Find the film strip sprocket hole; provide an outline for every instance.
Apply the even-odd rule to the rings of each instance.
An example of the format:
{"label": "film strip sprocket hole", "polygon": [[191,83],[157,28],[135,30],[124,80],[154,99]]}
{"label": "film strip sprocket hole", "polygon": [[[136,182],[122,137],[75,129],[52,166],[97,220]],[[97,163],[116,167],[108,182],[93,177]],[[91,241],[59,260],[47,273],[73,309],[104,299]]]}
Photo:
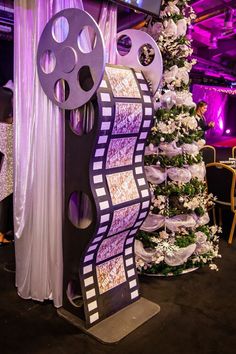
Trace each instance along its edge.
{"label": "film strip sprocket hole", "polygon": [[[137,275],[135,266],[134,249],[134,243],[135,235],[148,213],[150,201],[149,188],[144,173],[143,163],[145,143],[153,118],[153,109],[151,95],[143,74],[126,67],[107,65],[104,76],[97,94],[101,120],[91,163],[92,187],[100,221],[100,225],[89,245],[83,259],[84,271],[82,277],[84,285],[90,283],[89,287],[96,298],[96,310],[94,300],[91,296],[91,292],[85,292],[85,296],[89,295],[86,301],[87,319],[90,324],[95,323],[110,315],[102,304],[107,302],[110,296],[114,296],[115,292],[124,294],[120,297],[120,308],[136,300],[139,296]],[[129,94],[124,93],[127,86]],[[121,79],[118,75],[122,70]],[[135,98],[129,97],[133,93]],[[125,84],[120,81],[125,79]]]}

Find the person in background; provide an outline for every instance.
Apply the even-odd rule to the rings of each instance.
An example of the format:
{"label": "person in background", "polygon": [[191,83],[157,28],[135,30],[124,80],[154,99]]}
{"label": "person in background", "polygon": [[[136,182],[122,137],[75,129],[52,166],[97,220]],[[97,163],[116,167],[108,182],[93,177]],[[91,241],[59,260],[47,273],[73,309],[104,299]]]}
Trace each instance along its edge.
{"label": "person in background", "polygon": [[205,131],[210,130],[208,129],[214,128],[215,124],[213,121],[211,121],[207,123],[205,116],[205,114],[207,110],[207,103],[204,101],[202,100],[198,102],[196,108],[196,115],[198,120],[198,124],[201,129],[203,130],[205,136]]}
{"label": "person in background", "polygon": [[12,126],[13,120],[12,104],[13,92],[13,84],[10,80],[5,86],[0,88],[0,158],[0,246],[6,245],[10,243],[14,240],[13,225],[13,124]]}

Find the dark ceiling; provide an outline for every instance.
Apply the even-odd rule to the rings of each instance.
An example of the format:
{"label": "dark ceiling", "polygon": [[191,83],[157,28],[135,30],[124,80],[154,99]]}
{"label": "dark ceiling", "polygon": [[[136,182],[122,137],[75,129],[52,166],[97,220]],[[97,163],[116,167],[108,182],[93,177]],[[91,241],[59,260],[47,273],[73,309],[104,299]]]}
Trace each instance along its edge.
{"label": "dark ceiling", "polygon": [[[197,59],[197,63],[193,68],[191,75],[193,82],[230,86],[232,82],[236,82],[236,0],[193,0],[189,2],[195,10],[197,17],[189,30],[189,36],[192,40],[193,56]],[[118,7],[118,32],[126,28],[134,27],[137,25],[141,27],[145,23],[146,15],[139,13],[135,13],[131,10],[123,7]]]}
{"label": "dark ceiling", "polygon": [[[191,74],[192,78],[196,82],[216,83],[228,85],[232,82],[236,82],[236,0],[193,0],[189,2],[193,7],[197,15],[189,34],[192,39],[192,44],[194,51],[194,56],[198,61]],[[128,27],[133,27],[138,24],[142,24],[146,16],[140,13],[137,13],[123,6],[118,6],[118,32]],[[0,11],[0,25],[12,28],[10,33],[0,31],[0,39],[12,39],[13,30],[13,19],[8,17],[3,18]],[[9,8],[13,6],[13,0],[0,0],[0,10],[2,10],[5,6]],[[101,5],[101,1],[95,0],[84,0],[85,3],[91,3]],[[8,14],[9,17],[14,14]]]}

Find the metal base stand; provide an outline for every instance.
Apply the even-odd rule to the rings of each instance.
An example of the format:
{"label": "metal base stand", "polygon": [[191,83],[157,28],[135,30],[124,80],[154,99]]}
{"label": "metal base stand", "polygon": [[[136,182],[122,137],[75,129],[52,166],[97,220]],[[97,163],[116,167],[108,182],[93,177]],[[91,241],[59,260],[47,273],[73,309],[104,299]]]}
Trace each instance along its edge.
{"label": "metal base stand", "polygon": [[87,334],[95,338],[100,342],[105,343],[116,343],[118,342],[136,329],[154,316],[160,312],[160,306],[144,298],[140,298],[140,299],[102,321],[99,323],[88,329],[85,327],[85,323],[81,319],[67,311],[63,307],[57,310],[59,316],[62,317]]}

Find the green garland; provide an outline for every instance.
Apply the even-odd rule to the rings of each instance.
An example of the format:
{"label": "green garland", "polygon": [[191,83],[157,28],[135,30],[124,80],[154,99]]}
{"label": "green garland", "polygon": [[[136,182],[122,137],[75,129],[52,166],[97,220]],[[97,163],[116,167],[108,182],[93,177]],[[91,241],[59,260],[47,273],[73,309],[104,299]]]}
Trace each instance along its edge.
{"label": "green garland", "polygon": [[189,108],[190,107],[184,105],[179,107],[175,106],[174,106],[170,109],[159,108],[155,113],[155,118],[159,121],[168,121],[171,117],[172,119],[174,118],[180,114],[184,114],[188,113],[190,116],[194,116],[195,114],[195,110],[193,107]]}
{"label": "green garland", "polygon": [[[152,129],[149,135],[147,140],[147,144],[159,145],[163,140],[169,143],[177,139],[177,145],[179,146],[185,143],[189,144],[194,142],[198,142],[203,137],[204,133],[202,130],[192,130],[190,129],[186,132],[183,131],[183,128],[179,128],[181,129],[176,131],[170,134],[165,134],[154,129]],[[193,107],[190,108],[186,106],[176,107],[178,106],[174,106],[170,109],[166,109],[160,108],[155,112],[154,121],[154,128],[158,122],[162,122],[166,123],[171,120],[175,121],[180,114],[185,114],[191,117],[194,117],[196,113]]]}
{"label": "green garland", "polygon": [[[165,71],[159,94],[160,101],[163,107],[156,110],[154,118],[154,125],[147,140],[147,144],[157,147],[162,143],[175,143],[178,148],[185,144],[201,144],[204,133],[199,127],[195,128],[197,121],[191,118],[196,116],[195,108],[186,105],[172,104],[171,108],[164,108],[164,104],[168,106],[164,95],[169,92],[177,93],[169,97],[174,100],[175,96],[177,102],[181,99],[185,102],[191,101],[187,74],[195,62],[190,58],[191,50],[191,43],[185,35],[180,36],[166,35],[165,30],[169,25],[170,33],[175,30],[172,20],[178,27],[178,21],[184,19],[189,25],[193,13],[188,0],[180,0],[174,4],[167,0],[163,0],[162,3],[160,16],[164,32],[157,32],[155,36],[162,54]],[[208,225],[201,226],[186,229],[183,224],[183,230],[176,234],[163,228],[154,232],[147,232],[139,230],[137,237],[142,243],[146,250],[156,250],[156,259],[147,264],[142,258],[137,264],[140,273],[152,274],[177,275],[190,268],[197,267],[212,263],[213,258],[217,257],[218,251],[218,240]],[[199,218],[206,213],[209,200],[205,183],[193,177],[188,183],[179,184],[168,179],[160,185],[149,184],[153,196],[152,200],[151,213],[170,217],[182,214],[190,214],[194,212]],[[193,155],[182,153],[169,158],[164,152],[145,156],[145,166],[158,165],[164,169],[175,167],[183,168],[203,161],[201,152]],[[206,237],[209,251],[202,254],[192,254],[183,265],[176,266],[170,266],[164,262],[166,251],[175,252],[197,242],[197,232],[202,232]],[[172,12],[166,6],[178,6],[179,14],[176,8]],[[172,78],[172,73],[177,76]],[[184,22],[179,25],[184,25]]]}
{"label": "green garland", "polygon": [[169,197],[171,195],[184,196],[188,196],[193,197],[199,194],[207,191],[206,183],[201,181],[196,178],[192,178],[190,182],[184,183],[186,184],[178,185],[173,183],[165,184],[164,183],[160,185],[155,186],[154,195],[156,196],[160,195],[164,195]]}
{"label": "green garland", "polygon": [[193,261],[190,256],[190,258],[183,265],[177,266],[168,266],[165,262],[161,262],[158,264],[154,264],[150,267],[144,269],[144,268],[140,270],[140,274],[147,274],[151,275],[160,274],[167,276],[171,274],[176,276],[181,274],[186,270],[193,268],[197,268],[202,267],[206,265],[206,263],[200,262],[193,262]]}
{"label": "green garland", "polygon": [[149,155],[145,156],[145,164],[148,165],[155,165],[159,163],[161,167],[165,168],[166,167],[179,167],[179,168],[183,167],[187,165],[191,165],[202,162],[202,154],[200,153],[194,156],[186,154],[182,155],[180,154],[170,158],[170,157],[162,155]]}

